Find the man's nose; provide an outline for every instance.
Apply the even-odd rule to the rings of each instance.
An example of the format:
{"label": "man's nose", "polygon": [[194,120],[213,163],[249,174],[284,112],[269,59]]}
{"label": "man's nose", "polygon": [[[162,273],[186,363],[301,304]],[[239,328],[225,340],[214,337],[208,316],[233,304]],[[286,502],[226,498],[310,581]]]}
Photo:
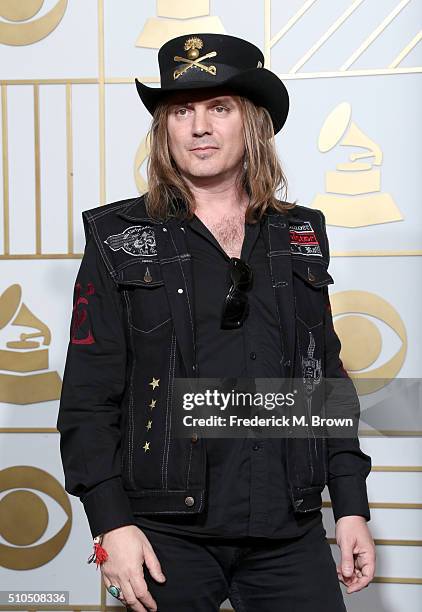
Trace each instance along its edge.
{"label": "man's nose", "polygon": [[193,135],[201,135],[205,133],[212,133],[212,128],[209,116],[206,108],[197,107],[194,112],[193,122],[192,125],[192,129]]}

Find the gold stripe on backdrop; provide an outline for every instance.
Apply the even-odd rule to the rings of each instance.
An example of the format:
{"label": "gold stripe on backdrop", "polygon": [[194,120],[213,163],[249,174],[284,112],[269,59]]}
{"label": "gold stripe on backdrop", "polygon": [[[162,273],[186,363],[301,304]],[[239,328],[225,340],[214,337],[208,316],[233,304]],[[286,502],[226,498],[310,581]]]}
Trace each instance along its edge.
{"label": "gold stripe on backdrop", "polygon": [[100,204],[104,205],[106,202],[105,160],[105,86],[104,45],[104,9],[103,0],[98,0],[98,67],[99,101],[99,136],[100,174]]}
{"label": "gold stripe on backdrop", "polygon": [[330,253],[331,257],[362,257],[369,256],[373,257],[400,256],[418,256],[422,255],[422,250],[402,250],[398,251],[376,250],[367,251],[361,250],[363,251],[334,251]]}
{"label": "gold stripe on backdrop", "polygon": [[[392,502],[369,502],[369,507],[373,509],[394,509],[411,510],[415,509],[418,510],[422,509],[422,503],[418,503]],[[331,508],[332,504],[331,501],[322,501],[322,508]]]}
{"label": "gold stripe on backdrop", "polygon": [[359,437],[378,437],[382,436],[389,437],[413,437],[418,438],[422,436],[422,431],[418,430],[413,431],[413,430],[408,431],[402,430],[359,430],[358,433]]}
{"label": "gold stripe on backdrop", "polygon": [[39,85],[34,83],[33,88],[34,110],[34,149],[35,171],[35,248],[37,257],[41,254],[42,247],[41,240],[41,190],[40,167],[40,134],[39,111]]}
{"label": "gold stripe on backdrop", "polygon": [[414,37],[402,50],[391,63],[388,68],[396,68],[402,61],[410,52],[422,39],[422,30],[417,33]]}
{"label": "gold stripe on backdrop", "polygon": [[371,471],[372,472],[422,472],[422,466],[372,466]]}
{"label": "gold stripe on backdrop", "polygon": [[53,260],[56,259],[75,259],[82,258],[83,253],[45,253],[43,254],[16,254],[0,255],[0,260],[27,260],[38,259],[36,260],[49,259]]}
{"label": "gold stripe on backdrop", "polygon": [[7,95],[7,84],[1,83],[1,100],[2,112],[1,116],[2,126],[2,162],[3,184],[3,215],[4,237],[4,252],[6,256],[10,253],[10,229],[9,206],[9,174],[8,151],[8,146]]}
{"label": "gold stripe on backdrop", "polygon": [[[422,546],[422,540],[415,540],[393,539],[380,539],[374,538],[375,545],[399,546],[418,546],[416,547]],[[327,538],[328,544],[336,544],[336,538]]]}
{"label": "gold stripe on backdrop", "polygon": [[54,79],[47,78],[43,79],[0,79],[0,85],[33,85],[35,84],[40,85],[46,84],[51,85],[66,85],[67,83],[80,84],[98,84],[98,78],[58,78]]}
{"label": "gold stripe on backdrop", "polygon": [[73,255],[74,251],[73,226],[73,136],[72,113],[72,83],[66,83],[66,156],[67,170],[66,174],[67,178],[67,209],[68,253]]}

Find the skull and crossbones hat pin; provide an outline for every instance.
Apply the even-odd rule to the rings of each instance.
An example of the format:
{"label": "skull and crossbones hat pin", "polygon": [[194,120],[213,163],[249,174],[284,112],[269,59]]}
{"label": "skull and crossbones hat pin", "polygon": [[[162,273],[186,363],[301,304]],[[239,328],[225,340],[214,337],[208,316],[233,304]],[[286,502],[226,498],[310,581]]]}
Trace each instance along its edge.
{"label": "skull and crossbones hat pin", "polygon": [[135,78],[137,91],[145,107],[152,115],[157,106],[165,97],[174,92],[198,89],[224,88],[236,94],[249,98],[257,105],[265,107],[271,116],[275,134],[281,130],[287,118],[289,107],[289,96],[285,85],[277,75],[264,67],[264,56],[260,49],[253,44],[241,38],[223,34],[207,33],[193,33],[174,38],[163,44],[158,53],[161,87],[149,87]]}

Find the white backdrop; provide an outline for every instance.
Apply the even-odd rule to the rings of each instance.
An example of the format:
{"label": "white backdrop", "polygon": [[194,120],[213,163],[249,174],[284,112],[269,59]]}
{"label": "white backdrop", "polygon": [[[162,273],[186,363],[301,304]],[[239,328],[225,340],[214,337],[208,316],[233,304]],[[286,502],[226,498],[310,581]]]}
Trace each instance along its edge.
{"label": "white backdrop", "polygon": [[[264,50],[265,64],[285,81],[292,104],[286,125],[275,140],[289,183],[289,199],[325,211],[332,258],[329,269],[336,282],[330,287],[336,326],[342,341],[342,356],[351,376],[370,375],[373,370],[394,378],[421,378],[422,328],[420,324],[422,232],[421,198],[422,6],[418,0],[257,0],[246,4],[241,0],[141,0],[0,0],[0,77],[1,81],[0,248],[0,547],[2,588],[17,590],[70,590],[70,604],[104,611],[116,603],[101,587],[100,573],[85,563],[93,548],[82,504],[64,491],[56,419],[71,317],[73,285],[84,247],[81,210],[136,195],[146,189],[144,145],[150,117],[138,98],[133,77],[158,85],[157,48],[167,39],[184,33],[218,31],[248,39]],[[370,432],[362,425],[361,446],[372,458],[374,468],[367,480],[372,519],[369,525],[376,541],[378,562],[375,581],[366,589],[350,597],[341,586],[349,612],[417,612],[422,593],[422,457],[420,433]],[[325,490],[323,516],[334,557],[339,560],[329,496]],[[21,333],[37,333],[33,344],[16,345]],[[358,301],[362,306],[356,317],[347,317]],[[394,369],[387,365],[405,347]],[[374,352],[371,364],[364,360],[369,348]],[[393,313],[386,322],[386,309]]]}

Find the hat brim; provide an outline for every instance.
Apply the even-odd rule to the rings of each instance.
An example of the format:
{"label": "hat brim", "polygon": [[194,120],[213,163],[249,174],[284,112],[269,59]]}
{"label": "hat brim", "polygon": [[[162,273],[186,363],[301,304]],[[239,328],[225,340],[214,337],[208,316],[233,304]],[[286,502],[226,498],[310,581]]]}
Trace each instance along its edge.
{"label": "hat brim", "polygon": [[281,130],[287,118],[289,110],[289,94],[284,84],[278,76],[265,68],[253,68],[216,83],[212,81],[186,81],[186,83],[178,83],[176,87],[166,88],[148,87],[135,78],[137,91],[143,103],[149,112],[153,114],[158,104],[170,94],[184,90],[201,89],[213,89],[223,87],[231,88],[236,93],[251,99],[254,103],[267,109],[271,116],[275,135]]}

